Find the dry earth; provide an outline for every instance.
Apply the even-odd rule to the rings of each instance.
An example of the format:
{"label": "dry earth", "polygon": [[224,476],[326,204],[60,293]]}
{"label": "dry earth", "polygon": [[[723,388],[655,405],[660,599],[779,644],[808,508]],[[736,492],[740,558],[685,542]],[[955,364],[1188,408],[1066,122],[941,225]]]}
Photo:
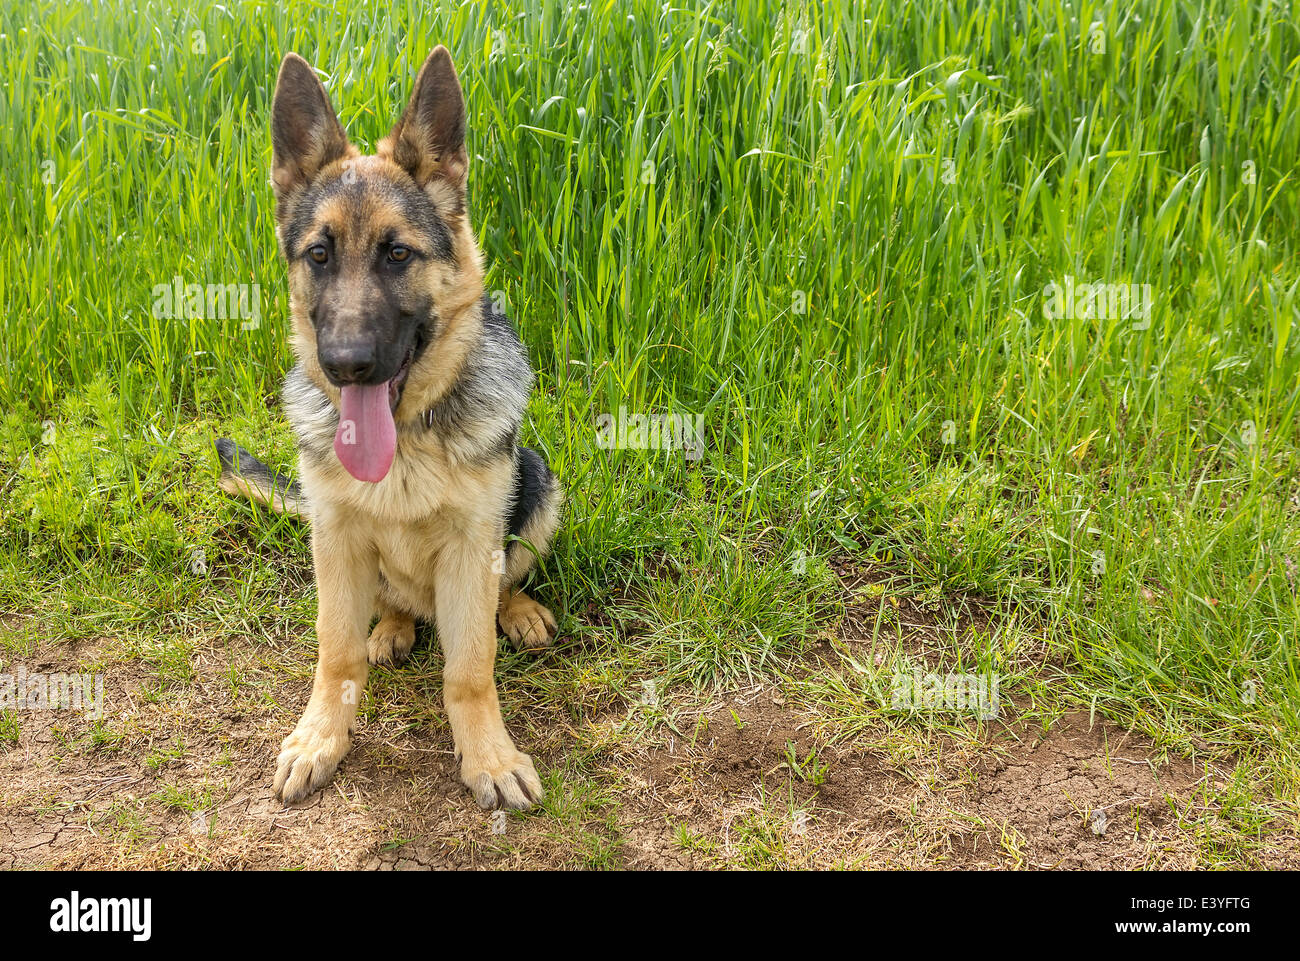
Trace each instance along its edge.
{"label": "dry earth", "polygon": [[[273,757],[307,695],[309,662],[288,678],[272,644],[234,639],[193,644],[189,682],[161,689],[149,658],[122,658],[113,641],[61,645],[23,660],[29,671],[104,670],[106,717],[98,724],[70,712],[22,712],[17,740],[0,749],[0,868],[333,868],[358,869],[615,867],[673,869],[716,867],[1028,868],[1191,868],[1205,865],[1215,845],[1218,798],[1232,775],[1231,765],[1168,757],[1147,739],[1082,713],[1062,714],[1047,728],[1007,710],[999,721],[948,726],[879,719],[845,740],[818,710],[810,687],[841,668],[825,642],[782,680],[705,698],[691,692],[653,710],[628,702],[589,713],[581,704],[528,704],[506,719],[542,770],[550,795],[543,811],[495,817],[478,809],[456,780],[448,728],[436,709],[421,717],[380,704],[363,713],[352,751],[331,786],[290,810],[270,796]],[[437,707],[437,660],[422,633],[413,663],[375,678],[381,702],[394,683],[417,684]],[[1298,868],[1300,850],[1294,830],[1280,830],[1253,844],[1245,864]]]}

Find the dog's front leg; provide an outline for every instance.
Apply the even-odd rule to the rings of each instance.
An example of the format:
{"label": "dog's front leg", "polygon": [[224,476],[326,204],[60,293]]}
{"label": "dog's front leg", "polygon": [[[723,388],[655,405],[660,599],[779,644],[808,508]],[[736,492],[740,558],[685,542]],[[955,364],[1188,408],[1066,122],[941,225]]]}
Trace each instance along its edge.
{"label": "dog's front leg", "polygon": [[437,633],[445,655],[444,698],[464,782],[481,807],[527,808],[543,798],[543,790],[531,758],[517,750],[503,723],[494,678],[494,664],[497,647],[496,614],[500,576],[492,566],[493,549],[501,544],[500,532],[459,529],[439,553],[435,569],[435,604]]}
{"label": "dog's front leg", "polygon": [[273,788],[287,805],[326,785],[350,747],[351,730],[368,673],[367,632],[378,589],[378,561],[374,546],[359,523],[344,521],[322,507],[313,519],[312,548],[318,595],[317,631],[319,654],[310,702],[293,733],[282,742]]}

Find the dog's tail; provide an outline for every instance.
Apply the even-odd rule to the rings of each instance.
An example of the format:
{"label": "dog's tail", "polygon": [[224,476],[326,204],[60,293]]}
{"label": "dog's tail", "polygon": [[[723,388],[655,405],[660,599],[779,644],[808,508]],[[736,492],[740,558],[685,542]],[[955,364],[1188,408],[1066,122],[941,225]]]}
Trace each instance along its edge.
{"label": "dog's tail", "polygon": [[222,469],[219,482],[222,489],[233,495],[242,496],[264,505],[279,513],[300,518],[304,516],[304,500],[299,484],[284,475],[274,471],[253,455],[226,437],[216,440],[216,448]]}

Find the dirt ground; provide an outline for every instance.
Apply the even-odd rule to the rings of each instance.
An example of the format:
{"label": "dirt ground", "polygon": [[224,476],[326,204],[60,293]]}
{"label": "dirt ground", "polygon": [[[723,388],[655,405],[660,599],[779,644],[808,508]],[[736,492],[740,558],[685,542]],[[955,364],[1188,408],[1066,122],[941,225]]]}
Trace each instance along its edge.
{"label": "dirt ground", "polygon": [[[1218,796],[1233,771],[1162,756],[1151,741],[1080,713],[1063,715],[1050,726],[1007,718],[963,729],[880,724],[837,742],[800,693],[799,676],[709,698],[687,695],[656,723],[635,703],[586,714],[576,705],[516,709],[506,720],[543,775],[550,796],[542,811],[496,816],[478,809],[456,778],[449,731],[439,718],[419,725],[379,709],[361,720],[352,751],[332,784],[300,805],[287,810],[270,795],[275,753],[310,690],[306,676],[287,678],[266,646],[234,640],[194,647],[190,681],[160,696],[148,662],[110,660],[105,680],[106,718],[98,725],[70,712],[23,712],[17,741],[0,750],[0,868],[328,868],[385,870],[586,867],[647,869],[752,868],[1191,868],[1213,865]],[[28,671],[61,672],[104,663],[111,641],[64,646],[25,660]],[[1254,843],[1246,863],[1266,867],[1300,867],[1296,832],[1282,830]],[[824,658],[813,657],[800,667],[811,678],[831,669]]]}

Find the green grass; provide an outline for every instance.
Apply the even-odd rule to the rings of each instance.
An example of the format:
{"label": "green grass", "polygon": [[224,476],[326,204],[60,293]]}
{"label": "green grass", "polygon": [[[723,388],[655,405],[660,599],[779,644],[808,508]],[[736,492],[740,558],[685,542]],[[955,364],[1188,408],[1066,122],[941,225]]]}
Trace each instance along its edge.
{"label": "green grass", "polygon": [[[1300,522],[1300,275],[1296,160],[1300,155],[1300,21],[1285,3],[1172,0],[1106,5],[867,0],[856,4],[465,4],[64,3],[20,0],[0,10],[0,157],[7,183],[0,219],[0,611],[0,659],[66,639],[120,635],[158,675],[153,697],[188,682],[192,638],[253,634],[271,657],[311,626],[313,604],[304,531],[218,493],[211,439],[227,434],[291,467],[294,452],[274,396],[287,365],[285,272],[275,255],[267,116],[279,57],[293,49],[318,66],[352,139],[369,149],[390,127],[430,46],[446,42],[459,68],[469,108],[471,211],[498,290],[540,373],[527,434],[565,480],[570,508],[541,592],[563,609],[569,675],[544,682],[599,703],[638,696],[640,680],[699,690],[774,675],[844,613],[829,558],[878,572],[888,589],[995,616],[1000,626],[954,646],[953,659],[1018,677],[1027,636],[1052,672],[1008,693],[1081,705],[1173,743],[1244,752],[1278,796],[1296,797],[1300,724]],[[704,414],[705,458],[597,448],[594,418],[618,410]],[[1044,285],[1066,279],[1151,285],[1151,322],[1044,315]],[[154,318],[154,285],[260,283],[262,321]],[[826,686],[828,715],[878,720],[878,700]],[[747,844],[767,851],[762,818],[748,825]]]}

